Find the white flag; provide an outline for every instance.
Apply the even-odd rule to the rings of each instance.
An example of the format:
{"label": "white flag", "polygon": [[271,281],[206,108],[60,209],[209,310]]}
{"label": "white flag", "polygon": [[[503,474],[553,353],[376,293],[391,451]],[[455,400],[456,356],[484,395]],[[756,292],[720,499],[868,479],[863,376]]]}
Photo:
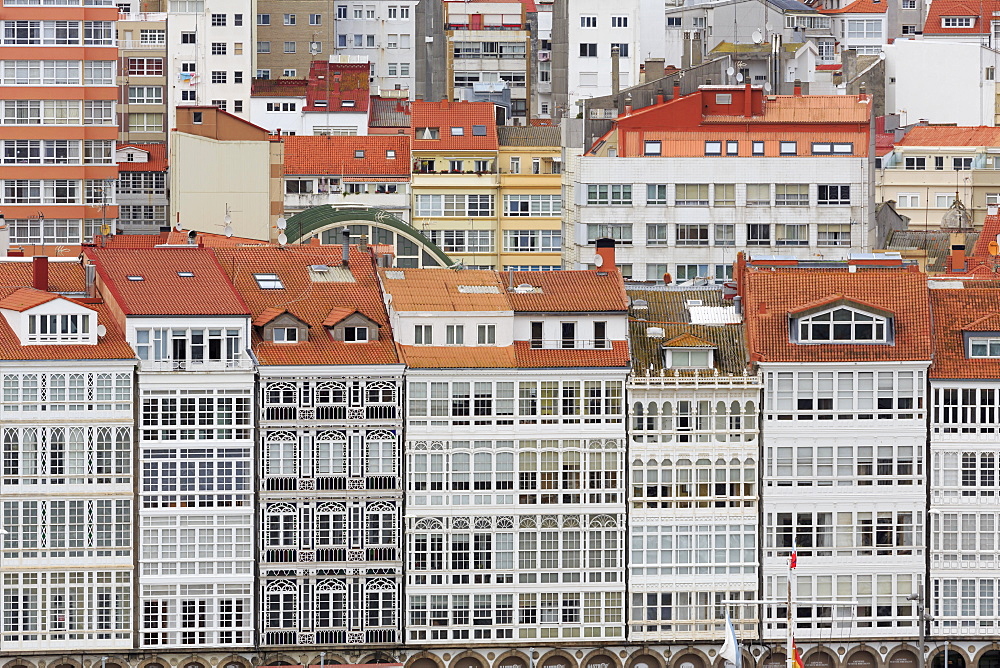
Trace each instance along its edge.
{"label": "white flag", "polygon": [[725,640],[720,651],[720,656],[727,661],[735,666],[735,668],[742,668],[742,656],[739,645],[739,641],[736,635],[735,630],[727,610],[725,621]]}

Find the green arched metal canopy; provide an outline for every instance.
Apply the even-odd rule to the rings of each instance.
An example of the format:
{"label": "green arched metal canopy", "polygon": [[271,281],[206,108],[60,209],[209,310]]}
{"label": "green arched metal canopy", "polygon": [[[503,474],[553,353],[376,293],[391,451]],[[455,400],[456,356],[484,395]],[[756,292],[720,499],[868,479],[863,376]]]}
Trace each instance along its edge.
{"label": "green arched metal canopy", "polygon": [[337,207],[327,204],[307,209],[288,218],[285,233],[290,243],[300,243],[312,235],[334,227],[362,221],[404,235],[446,267],[454,263],[448,255],[419,231],[415,229],[388,211],[377,208],[358,206]]}

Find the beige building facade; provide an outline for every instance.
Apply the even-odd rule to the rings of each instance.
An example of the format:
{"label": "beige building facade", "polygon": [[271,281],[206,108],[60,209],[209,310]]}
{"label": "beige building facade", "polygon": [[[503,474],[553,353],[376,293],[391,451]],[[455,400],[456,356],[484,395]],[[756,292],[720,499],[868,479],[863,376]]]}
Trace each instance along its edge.
{"label": "beige building facade", "polygon": [[167,138],[166,123],[167,114],[166,39],[166,24],[167,14],[163,12],[120,13],[120,20],[116,23],[119,49],[119,62],[117,82],[119,86],[118,110],[120,142],[165,142]]}

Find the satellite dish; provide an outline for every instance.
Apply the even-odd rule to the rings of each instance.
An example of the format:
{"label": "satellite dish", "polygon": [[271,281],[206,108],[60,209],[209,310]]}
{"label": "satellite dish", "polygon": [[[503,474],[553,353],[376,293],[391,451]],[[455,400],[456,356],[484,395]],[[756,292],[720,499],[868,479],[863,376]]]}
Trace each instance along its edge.
{"label": "satellite dish", "polygon": [[754,30],[752,34],[752,40],[754,44],[759,44],[763,43],[763,35],[760,30]]}
{"label": "satellite dish", "polygon": [[735,69],[732,67],[728,67],[726,71],[727,75],[729,76],[733,76],[735,72]]}
{"label": "satellite dish", "polygon": [[765,25],[765,31],[770,32],[773,30],[773,25],[768,22],[766,22]]}
{"label": "satellite dish", "polygon": [[881,60],[885,60],[886,56],[885,52],[884,51],[880,51],[879,54],[879,59]]}
{"label": "satellite dish", "polygon": [[595,267],[600,267],[603,265],[604,259],[602,255],[598,254],[596,254],[593,259],[593,264],[594,262]]}
{"label": "satellite dish", "polygon": [[277,229],[281,230],[285,230],[287,226],[287,220],[282,216],[277,218],[276,225]]}
{"label": "satellite dish", "polygon": [[224,217],[224,221],[228,226],[232,221],[232,217],[227,213]]}
{"label": "satellite dish", "polygon": [[227,238],[232,237],[234,233],[234,231],[231,225],[227,224],[224,229],[224,233]]}
{"label": "satellite dish", "polygon": [[175,230],[178,231],[182,231],[183,229],[182,225],[180,221],[178,221],[175,225]]}
{"label": "satellite dish", "polygon": [[277,240],[279,244],[279,245],[283,246],[287,244],[288,240],[287,236],[283,232],[278,235],[278,236]]}
{"label": "satellite dish", "polygon": [[769,82],[765,82],[763,86],[765,92],[770,93],[772,89],[771,85]]}
{"label": "satellite dish", "polygon": [[103,337],[106,335],[107,331],[106,327],[103,325],[99,324],[96,329],[96,334],[97,332],[98,337]]}
{"label": "satellite dish", "polygon": [[744,79],[744,75],[741,73],[739,74],[737,74],[736,77],[737,82],[742,83]]}

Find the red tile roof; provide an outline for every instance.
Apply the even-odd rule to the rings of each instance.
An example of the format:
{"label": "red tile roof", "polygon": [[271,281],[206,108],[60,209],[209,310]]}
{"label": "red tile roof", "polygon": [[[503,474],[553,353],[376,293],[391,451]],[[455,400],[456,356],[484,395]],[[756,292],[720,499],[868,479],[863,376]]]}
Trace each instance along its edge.
{"label": "red tile roof", "polygon": [[251,97],[305,97],[308,84],[308,79],[262,79],[256,78],[252,80]]}
{"label": "red tile roof", "polygon": [[504,312],[511,311],[512,307],[507,295],[506,284],[502,283],[497,272],[488,270],[459,270],[439,268],[417,269],[379,269],[384,291],[392,295],[392,307],[398,311],[435,311]]}
{"label": "red tile roof", "polygon": [[995,284],[991,287],[976,287],[977,281],[968,281],[963,289],[933,289],[929,291],[933,321],[934,361],[929,371],[930,378],[953,379],[984,379],[995,380],[1000,378],[1000,358],[968,358],[963,332],[1000,331],[1000,290]]}
{"label": "red tile roof", "polygon": [[[747,267],[743,289],[747,332],[749,346],[759,360],[766,362],[820,362],[930,360],[930,345],[928,291],[924,274],[902,268],[882,269],[859,267],[853,273],[845,269],[792,269]],[[894,314],[894,343],[890,345],[834,344],[799,344],[789,341],[789,314],[809,305],[834,296],[865,303]]]}
{"label": "red tile roof", "polygon": [[514,368],[518,366],[514,346],[499,347],[495,346],[418,346],[399,345],[401,356],[408,366],[416,368]]}
{"label": "red tile roof", "polygon": [[104,237],[99,236],[95,239],[94,246],[108,248],[150,248],[165,243],[169,233],[167,230],[156,234],[127,234],[111,235]]}
{"label": "red tile roof", "polygon": [[887,0],[853,0],[855,1],[839,9],[820,9],[819,12],[825,14],[853,14],[857,13],[874,14],[886,13],[887,9]]}
{"label": "red tile roof", "polygon": [[[590,270],[573,271],[513,271],[513,285],[529,284],[539,290],[530,292],[507,292],[514,312],[602,312],[627,311],[628,301],[621,275],[617,272],[598,272]],[[510,272],[501,272],[500,279],[505,286],[510,283]]]}
{"label": "red tile roof", "polygon": [[531,349],[529,341],[515,341],[517,366],[527,368],[562,368],[625,367],[631,366],[627,341],[611,341],[612,348],[592,350],[588,349],[575,350],[559,349]]}
{"label": "red tile roof", "polygon": [[59,295],[31,288],[18,288],[0,300],[0,309],[13,310],[11,311],[21,312],[56,299],[60,299]]}
{"label": "red tile roof", "polygon": [[116,146],[118,150],[126,149],[131,147],[144,151],[148,153],[148,157],[146,162],[122,162],[118,163],[119,172],[155,172],[166,171],[168,166],[167,158],[166,145],[161,143],[129,143]]}
{"label": "red tile roof", "polygon": [[[181,248],[127,249],[86,248],[85,253],[96,264],[99,278],[108,291],[107,300],[116,302],[124,315],[248,315],[247,305],[233,287],[211,250],[197,247]],[[193,277],[180,277],[177,272],[193,272]],[[142,277],[142,280],[129,280],[129,276]]]}
{"label": "red tile roof", "polygon": [[[258,332],[253,333],[253,351],[263,365],[331,365],[394,364],[399,362],[371,256],[351,248],[349,266],[355,282],[313,281],[309,271],[310,264],[341,265],[341,246],[322,246],[302,245],[283,248],[272,246],[252,248],[218,248],[213,251],[257,321],[266,311],[287,310],[309,326],[308,340],[295,343],[278,343],[262,341]],[[378,340],[361,343],[334,341],[324,323],[335,309],[356,311],[378,324],[380,328]],[[252,275],[256,273],[276,273],[284,285],[283,289],[261,289]]]}
{"label": "red tile roof", "polygon": [[896,145],[907,147],[949,147],[953,146],[974,147],[1000,147],[1000,127],[978,126],[923,126],[919,125],[912,128]]}
{"label": "red tile roof", "polygon": [[[982,0],[978,2],[973,2],[966,0],[934,0],[929,6],[923,30],[924,35],[935,34],[988,34],[990,30],[991,20],[995,13],[1000,11],[1000,0]],[[977,17],[971,27],[943,27],[943,17],[971,17]]]}
{"label": "red tile roof", "polygon": [[325,327],[332,327],[339,323],[349,316],[359,312],[355,309],[351,308],[333,308],[327,315],[321,324]]}
{"label": "red tile roof", "polygon": [[[283,138],[284,150],[284,174],[289,175],[391,176],[408,179],[411,171],[410,138],[406,135],[370,135],[366,136],[291,136]],[[363,151],[363,157],[357,157],[357,151]],[[388,157],[390,151],[394,151],[394,157]]]}
{"label": "red tile roof", "polygon": [[[36,345],[22,346],[18,337],[9,326],[4,318],[0,317],[0,359],[9,360],[131,360],[136,358],[106,304],[80,304],[97,311],[98,324],[106,327],[106,335],[99,337],[96,345],[71,344],[67,345]],[[84,295],[86,290],[84,268],[77,262],[49,262],[49,290]],[[13,294],[20,292],[32,285],[32,266],[30,262],[0,261],[0,297],[5,303]]]}
{"label": "red tile roof", "polygon": [[[332,63],[325,61],[313,61],[310,66],[304,111],[367,113],[370,99],[369,89],[370,63]],[[327,104],[319,107],[315,102],[325,100]]]}
{"label": "red tile roof", "polygon": [[[455,102],[443,101],[437,102],[417,100],[411,103],[412,126],[414,130],[413,150],[498,150],[498,142],[496,129],[495,106],[490,102]],[[439,139],[422,139],[422,128],[439,128]],[[475,135],[472,128],[476,125],[485,126],[485,135]],[[452,135],[452,128],[462,128],[462,135]]]}

